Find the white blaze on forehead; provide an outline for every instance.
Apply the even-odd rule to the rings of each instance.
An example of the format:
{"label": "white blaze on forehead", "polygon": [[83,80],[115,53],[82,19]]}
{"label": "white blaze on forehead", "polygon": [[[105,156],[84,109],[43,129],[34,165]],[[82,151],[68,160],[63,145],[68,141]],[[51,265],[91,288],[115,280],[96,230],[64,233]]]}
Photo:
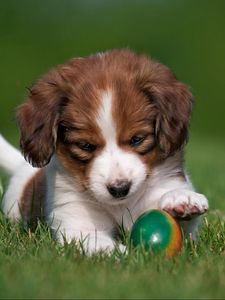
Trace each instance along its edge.
{"label": "white blaze on forehead", "polygon": [[90,189],[98,201],[103,202],[107,202],[112,204],[119,203],[118,198],[116,202],[106,187],[109,185],[113,185],[117,180],[125,180],[132,183],[128,196],[134,195],[139,191],[145,180],[147,172],[146,166],[137,155],[126,151],[119,147],[117,143],[117,138],[116,125],[112,117],[113,101],[113,96],[111,91],[104,91],[101,95],[101,105],[98,112],[97,123],[100,129],[106,144],[104,148],[96,158],[94,159],[90,173]]}
{"label": "white blaze on forehead", "polygon": [[116,130],[115,125],[113,121],[112,114],[112,92],[110,91],[104,91],[102,94],[101,99],[102,97],[102,103],[98,113],[98,117],[97,122],[101,130],[101,132],[105,140],[105,141],[114,140],[115,144],[116,142]]}

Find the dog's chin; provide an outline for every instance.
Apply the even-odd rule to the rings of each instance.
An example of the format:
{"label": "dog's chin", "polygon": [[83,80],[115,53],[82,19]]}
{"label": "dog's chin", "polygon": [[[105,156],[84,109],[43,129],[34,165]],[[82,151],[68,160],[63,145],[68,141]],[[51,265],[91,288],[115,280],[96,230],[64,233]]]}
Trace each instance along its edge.
{"label": "dog's chin", "polygon": [[122,197],[118,198],[110,197],[108,199],[104,199],[102,203],[109,204],[107,205],[114,206],[121,205],[125,205],[130,202],[131,197],[128,194],[126,197]]}

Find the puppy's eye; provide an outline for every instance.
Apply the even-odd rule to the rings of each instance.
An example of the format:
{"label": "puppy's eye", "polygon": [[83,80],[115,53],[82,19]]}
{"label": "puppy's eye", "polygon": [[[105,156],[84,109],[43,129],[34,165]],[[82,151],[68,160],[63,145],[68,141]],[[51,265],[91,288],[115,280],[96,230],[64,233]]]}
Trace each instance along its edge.
{"label": "puppy's eye", "polygon": [[129,141],[130,146],[134,147],[139,145],[144,141],[145,137],[141,136],[133,136],[130,141],[130,143]]}
{"label": "puppy's eye", "polygon": [[96,150],[96,146],[92,144],[85,142],[83,142],[79,141],[81,142],[76,142],[76,144],[80,149],[85,151],[88,152],[94,152]]}

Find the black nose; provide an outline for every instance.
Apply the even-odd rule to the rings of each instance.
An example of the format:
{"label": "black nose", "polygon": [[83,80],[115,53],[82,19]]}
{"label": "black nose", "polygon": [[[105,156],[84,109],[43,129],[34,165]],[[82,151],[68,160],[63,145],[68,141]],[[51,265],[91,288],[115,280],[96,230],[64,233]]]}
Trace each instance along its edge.
{"label": "black nose", "polygon": [[127,181],[119,181],[112,185],[107,185],[107,188],[109,192],[114,198],[118,198],[125,197],[129,192],[131,184],[131,182]]}

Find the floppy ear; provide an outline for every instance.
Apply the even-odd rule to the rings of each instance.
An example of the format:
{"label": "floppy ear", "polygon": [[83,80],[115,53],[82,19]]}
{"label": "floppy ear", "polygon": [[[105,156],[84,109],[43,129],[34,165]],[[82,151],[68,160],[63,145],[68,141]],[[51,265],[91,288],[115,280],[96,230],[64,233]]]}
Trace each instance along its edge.
{"label": "floppy ear", "polygon": [[66,93],[65,80],[60,72],[60,68],[48,72],[48,74],[34,84],[30,91],[27,101],[18,108],[17,113],[17,118],[21,133],[20,143],[25,159],[31,163],[35,167],[43,167],[49,162],[55,150],[57,135],[57,129],[59,120],[60,112],[68,100]]}
{"label": "floppy ear", "polygon": [[[174,153],[184,145],[188,137],[188,129],[191,113],[193,101],[193,96],[186,85],[178,81],[172,72],[165,66],[156,62],[151,62],[148,66],[147,75],[145,71],[144,92],[149,98],[156,110],[155,133],[157,144],[163,155],[164,158]],[[145,69],[146,71],[146,64]]]}

